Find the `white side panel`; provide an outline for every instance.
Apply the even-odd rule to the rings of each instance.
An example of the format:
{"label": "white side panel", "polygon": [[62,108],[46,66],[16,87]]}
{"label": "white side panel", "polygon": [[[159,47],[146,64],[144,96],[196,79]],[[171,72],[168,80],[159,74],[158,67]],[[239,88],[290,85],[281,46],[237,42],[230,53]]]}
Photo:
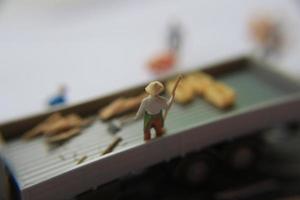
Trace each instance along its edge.
{"label": "white side panel", "polygon": [[87,164],[44,182],[41,183],[37,186],[33,186],[26,188],[23,192],[25,200],[41,200],[69,199],[80,193],[94,188],[108,182],[128,174],[136,170],[140,170],[144,168],[168,159],[193,151],[202,149],[213,144],[218,143],[230,138],[241,136],[259,129],[266,128],[277,123],[282,123],[291,120],[300,120],[300,102],[296,99],[282,103],[278,103],[273,105],[258,107],[247,112],[235,113],[222,120],[218,119],[210,122],[202,126],[196,127],[187,131],[169,136],[167,135],[159,139],[150,141],[150,142],[118,153],[114,153],[100,160]]}

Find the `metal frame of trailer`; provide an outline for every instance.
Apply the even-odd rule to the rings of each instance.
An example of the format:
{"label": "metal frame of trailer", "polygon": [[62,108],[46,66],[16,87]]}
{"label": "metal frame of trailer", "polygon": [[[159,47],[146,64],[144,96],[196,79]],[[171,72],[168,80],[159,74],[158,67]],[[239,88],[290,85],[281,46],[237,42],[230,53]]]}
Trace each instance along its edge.
{"label": "metal frame of trailer", "polygon": [[[52,113],[45,113],[0,125],[0,130],[8,141],[5,145],[1,147],[0,156],[2,160],[2,166],[8,171],[15,181],[20,198],[33,200],[38,199],[70,199],[81,193],[153,165],[194,151],[198,151],[228,139],[241,137],[258,130],[270,127],[276,124],[292,121],[300,121],[300,83],[291,79],[260,62],[244,57],[208,67],[204,70],[235,88],[238,96],[236,106],[229,110],[221,111],[208,104],[199,98],[189,105],[183,106],[175,105],[170,112],[166,125],[168,132],[164,137],[152,140],[147,143],[143,142],[140,121],[127,126],[119,133],[125,140],[111,153],[101,157],[98,149],[111,142],[113,136],[107,133],[107,126],[106,122],[97,121],[79,136],[71,140],[66,146],[54,151],[47,151],[41,138],[28,142],[23,141],[17,137]],[[58,111],[64,114],[74,112],[84,116],[94,115],[101,108],[117,97],[122,96],[131,96],[136,95],[143,91],[144,85],[120,92],[88,102],[53,111]],[[89,160],[77,166],[71,159],[72,151],[89,154]],[[67,158],[64,162],[59,160],[57,156],[64,152]]]}

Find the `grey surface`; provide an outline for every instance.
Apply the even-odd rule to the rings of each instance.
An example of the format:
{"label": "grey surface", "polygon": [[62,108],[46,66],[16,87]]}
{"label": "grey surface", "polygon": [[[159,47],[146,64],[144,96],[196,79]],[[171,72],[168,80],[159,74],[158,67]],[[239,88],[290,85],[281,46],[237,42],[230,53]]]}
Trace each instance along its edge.
{"label": "grey surface", "polygon": [[[49,147],[44,143],[43,138],[36,139],[28,142],[18,139],[10,142],[1,150],[1,154],[12,169],[15,175],[21,189],[29,188],[35,185],[86,165],[117,154],[119,152],[123,152],[132,148],[143,144],[142,125],[142,120],[127,126],[118,134],[124,139],[113,153],[102,157],[101,152],[107,145],[113,141],[113,136],[107,133],[107,125],[100,121],[97,121],[89,127],[80,135],[66,143],[62,146],[55,149],[49,150]],[[262,78],[257,76],[251,70],[247,69],[224,75],[218,79],[230,84],[236,90],[237,96],[237,101],[235,107],[230,110],[224,111],[218,109],[212,106],[200,98],[195,99],[195,101],[187,106],[174,105],[171,110],[168,118],[166,122],[167,134],[165,137],[172,135],[209,122],[214,119],[227,116],[232,114],[253,108],[289,96],[292,92],[270,84],[270,82],[266,81]],[[83,156],[88,156],[87,160],[83,163],[79,165],[76,164],[76,160]],[[130,162],[128,159],[123,162]]]}

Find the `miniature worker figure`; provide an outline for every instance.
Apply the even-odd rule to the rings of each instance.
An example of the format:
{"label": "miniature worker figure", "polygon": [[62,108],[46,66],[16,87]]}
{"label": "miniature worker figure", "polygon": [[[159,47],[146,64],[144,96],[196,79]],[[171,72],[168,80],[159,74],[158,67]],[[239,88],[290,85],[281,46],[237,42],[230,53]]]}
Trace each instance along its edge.
{"label": "miniature worker figure", "polygon": [[179,52],[182,45],[182,28],[179,22],[175,21],[174,22],[170,24],[168,34],[167,41],[168,49],[162,53],[154,57],[148,62],[148,66],[151,71],[158,74],[164,72],[173,68],[176,64],[178,60],[178,56],[180,52]]}
{"label": "miniature worker figure", "polygon": [[143,99],[136,115],[136,119],[140,118],[143,114],[144,118],[144,140],[147,141],[151,139],[151,129],[154,128],[156,133],[156,137],[158,137],[162,136],[165,130],[164,129],[164,121],[163,110],[167,111],[170,107],[173,101],[174,96],[168,99],[164,97],[159,95],[160,93],[164,91],[164,86],[161,82],[157,81],[152,81],[145,89],[145,91],[150,95]]}
{"label": "miniature worker figure", "polygon": [[178,21],[174,21],[174,22],[170,24],[169,29],[168,40],[168,44],[170,52],[173,52],[176,56],[179,52],[180,48],[182,45],[182,29],[181,25]]}
{"label": "miniature worker figure", "polygon": [[67,87],[64,85],[60,85],[58,89],[57,93],[50,98],[47,103],[48,103],[48,106],[52,107],[64,105],[65,104],[67,100],[66,96],[67,92]]}
{"label": "miniature worker figure", "polygon": [[251,35],[260,48],[258,52],[261,53],[257,55],[259,55],[263,58],[267,58],[275,54],[275,56],[279,54],[284,44],[283,45],[284,40],[283,35],[281,24],[273,19],[269,17],[265,16],[259,16],[250,21],[249,27],[251,32]]}

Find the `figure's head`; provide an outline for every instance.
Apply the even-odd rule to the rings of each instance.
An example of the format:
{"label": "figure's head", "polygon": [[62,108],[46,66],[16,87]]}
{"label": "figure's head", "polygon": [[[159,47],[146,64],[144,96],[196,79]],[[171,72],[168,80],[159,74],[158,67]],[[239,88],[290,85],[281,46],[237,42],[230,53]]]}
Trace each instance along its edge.
{"label": "figure's head", "polygon": [[146,92],[152,96],[155,96],[160,94],[160,93],[164,91],[164,86],[161,82],[157,81],[152,81],[154,82],[149,83],[145,89]]}
{"label": "figure's head", "polygon": [[65,84],[61,84],[58,89],[58,94],[61,95],[66,95],[67,91],[67,88]]}

